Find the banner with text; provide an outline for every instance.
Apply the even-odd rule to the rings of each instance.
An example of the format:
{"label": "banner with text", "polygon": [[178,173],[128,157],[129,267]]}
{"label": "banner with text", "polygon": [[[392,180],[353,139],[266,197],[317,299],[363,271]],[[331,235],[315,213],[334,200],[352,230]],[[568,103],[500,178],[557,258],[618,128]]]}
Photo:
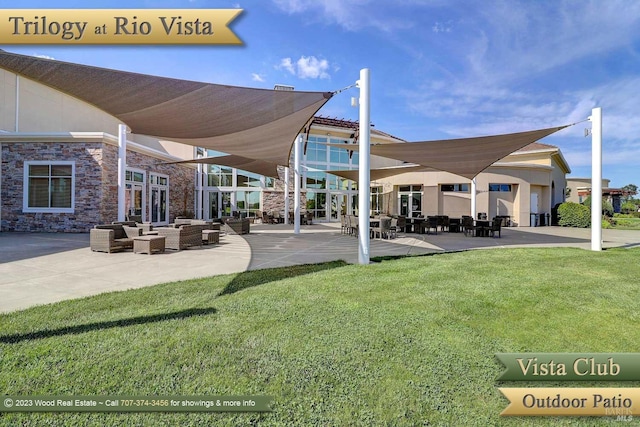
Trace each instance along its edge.
{"label": "banner with text", "polygon": [[242,41],[227,27],[242,11],[242,9],[0,9],[0,44],[170,44],[208,44],[241,45]]}

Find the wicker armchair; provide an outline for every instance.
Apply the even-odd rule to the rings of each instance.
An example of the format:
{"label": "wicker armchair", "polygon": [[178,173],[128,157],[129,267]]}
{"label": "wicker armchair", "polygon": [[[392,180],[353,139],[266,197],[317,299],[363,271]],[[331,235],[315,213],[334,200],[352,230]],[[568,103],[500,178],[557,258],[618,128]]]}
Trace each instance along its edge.
{"label": "wicker armchair", "polygon": [[90,249],[94,251],[111,253],[133,248],[133,238],[142,235],[142,229],[119,224],[107,224],[105,225],[96,225],[90,232]]}
{"label": "wicker armchair", "polygon": [[165,249],[181,250],[191,246],[202,246],[202,226],[198,225],[183,225],[177,228],[164,227],[155,229],[158,233],[159,236],[165,236]]}

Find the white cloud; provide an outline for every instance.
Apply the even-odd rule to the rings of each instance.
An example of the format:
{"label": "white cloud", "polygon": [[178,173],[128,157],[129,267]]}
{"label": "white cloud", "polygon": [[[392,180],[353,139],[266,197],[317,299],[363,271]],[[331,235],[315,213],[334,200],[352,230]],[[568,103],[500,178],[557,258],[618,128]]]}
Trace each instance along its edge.
{"label": "white cloud", "polygon": [[252,80],[254,81],[261,82],[265,82],[265,78],[261,75],[257,73],[252,73]]}
{"label": "white cloud", "polygon": [[325,59],[319,60],[314,56],[306,57],[302,56],[297,62],[298,70],[298,77],[305,79],[309,78],[314,79],[320,78],[322,79],[326,79],[330,77],[326,70],[329,68],[329,62]]}
{"label": "white cloud", "polygon": [[40,58],[44,59],[55,60],[55,58],[47,55],[41,54],[33,54],[34,57]]}
{"label": "white cloud", "polygon": [[278,66],[275,67],[278,69],[284,69],[294,75],[296,74],[296,72],[292,62],[291,58],[287,57],[288,58],[283,58]]}
{"label": "white cloud", "polygon": [[294,64],[291,58],[283,58],[280,63],[276,68],[285,70],[290,73],[302,79],[329,79],[330,77],[328,72],[330,65],[326,59],[319,59],[314,56],[301,56]]}

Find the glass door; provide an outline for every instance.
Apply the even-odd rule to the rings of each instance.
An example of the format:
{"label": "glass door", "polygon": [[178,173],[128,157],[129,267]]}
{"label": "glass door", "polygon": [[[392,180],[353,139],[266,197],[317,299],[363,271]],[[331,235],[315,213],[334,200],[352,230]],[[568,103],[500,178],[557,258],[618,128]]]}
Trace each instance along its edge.
{"label": "glass door", "polygon": [[339,221],[346,214],[347,210],[346,202],[347,204],[347,196],[344,194],[337,194],[333,193],[335,194],[331,194],[331,202],[330,221]]}
{"label": "glass door", "polygon": [[150,196],[151,194],[149,210],[151,215],[151,222],[155,225],[168,225],[169,221],[168,208],[168,178],[151,174]]}
{"label": "glass door", "polygon": [[220,193],[216,191],[209,191],[208,194],[208,207],[209,205],[208,214],[208,219],[215,219],[221,217],[219,198]]}
{"label": "glass door", "polygon": [[143,186],[140,184],[133,184],[127,183],[126,186],[125,200],[125,204],[127,211],[127,215],[137,217],[140,219],[139,222],[143,222]]}

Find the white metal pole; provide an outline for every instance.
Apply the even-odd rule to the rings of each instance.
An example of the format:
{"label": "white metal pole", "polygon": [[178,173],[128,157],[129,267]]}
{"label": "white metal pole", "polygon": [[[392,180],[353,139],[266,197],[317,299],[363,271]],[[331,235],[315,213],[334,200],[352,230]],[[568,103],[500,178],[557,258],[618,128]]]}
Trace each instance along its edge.
{"label": "white metal pole", "polygon": [[357,83],[360,90],[359,109],[359,202],[358,218],[359,236],[358,256],[359,264],[369,264],[370,260],[369,248],[370,248],[369,222],[370,204],[370,70],[366,68],[360,70],[360,79]]}
{"label": "white metal pole", "polygon": [[[203,189],[203,167],[204,167],[202,163],[198,163],[196,175],[197,177],[196,183],[197,182],[196,188],[197,194],[196,209],[196,213],[195,217],[198,219],[204,219],[203,213],[204,209],[203,208],[203,202],[204,202],[203,198],[204,194]],[[200,159],[202,158],[202,154],[198,154],[197,158]]]}
{"label": "white metal pole", "polygon": [[591,251],[602,251],[602,109],[599,107],[592,109],[592,116],[589,118],[592,123],[592,172],[591,195]]}
{"label": "white metal pole", "polygon": [[125,196],[126,188],[125,180],[126,166],[127,130],[126,124],[119,124],[118,131],[118,198],[117,213],[118,221],[125,221],[126,215],[126,198]]}
{"label": "white metal pole", "polygon": [[289,225],[289,220],[290,200],[289,196],[290,188],[289,182],[290,178],[290,168],[287,166],[284,171],[284,181],[285,179],[284,188],[284,206],[285,214],[284,223]]}
{"label": "white metal pole", "polygon": [[302,140],[303,136],[299,135],[295,142],[294,149],[294,234],[300,234],[300,217],[301,209],[300,205],[301,193],[301,175],[300,171],[301,165],[300,166],[301,161],[300,157],[301,153]]}
{"label": "white metal pole", "polygon": [[477,219],[477,212],[476,214],[477,208],[476,204],[477,190],[477,184],[475,176],[471,181],[471,215],[473,219]]}

